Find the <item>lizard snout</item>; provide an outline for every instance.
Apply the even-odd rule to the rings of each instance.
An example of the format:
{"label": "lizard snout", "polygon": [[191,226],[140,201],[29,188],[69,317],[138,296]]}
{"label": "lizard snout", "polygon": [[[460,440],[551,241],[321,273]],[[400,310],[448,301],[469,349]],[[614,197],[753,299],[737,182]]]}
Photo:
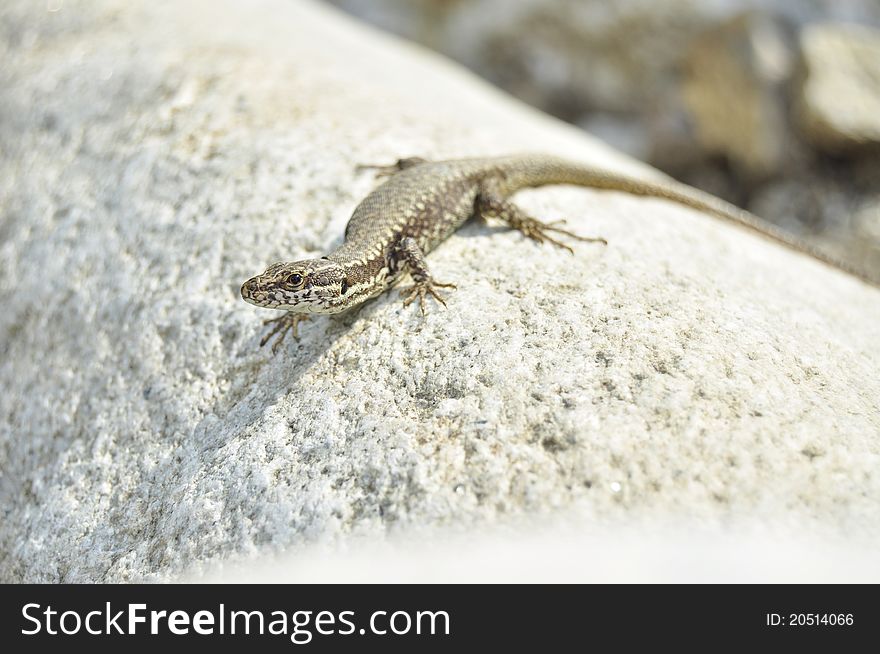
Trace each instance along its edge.
{"label": "lizard snout", "polygon": [[243,283],[240,290],[242,298],[246,300],[257,299],[255,297],[258,293],[258,289],[257,278],[251,278]]}

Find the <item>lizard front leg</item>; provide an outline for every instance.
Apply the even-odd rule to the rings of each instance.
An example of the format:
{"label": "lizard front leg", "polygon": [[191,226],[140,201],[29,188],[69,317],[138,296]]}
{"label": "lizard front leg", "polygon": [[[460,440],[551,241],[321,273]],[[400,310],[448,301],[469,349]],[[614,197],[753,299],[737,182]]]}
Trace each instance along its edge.
{"label": "lizard front leg", "polygon": [[490,190],[480,192],[476,201],[477,212],[482,218],[493,217],[500,219],[511,227],[522,232],[526,236],[540,243],[546,241],[563,248],[573,253],[572,247],[550,236],[548,232],[559,233],[583,242],[595,242],[607,244],[606,239],[599,237],[583,237],[557,226],[567,222],[563,220],[546,223],[531,217],[510,201]]}
{"label": "lizard front leg", "polygon": [[284,340],[288,332],[292,332],[293,338],[298,340],[298,324],[309,319],[309,315],[290,312],[287,312],[278,317],[263,321],[265,326],[271,323],[276,323],[274,327],[260,340],[260,347],[262,347],[274,337],[278,335],[272,346],[272,353],[276,353],[281,344]]}
{"label": "lizard front leg", "polygon": [[390,176],[408,168],[424,163],[428,163],[426,159],[419,157],[411,157],[399,159],[393,164],[389,165],[383,165],[361,164],[356,167],[356,171],[369,170],[376,170],[376,177]]}
{"label": "lizard front leg", "polygon": [[457,288],[454,284],[437,282],[432,277],[427,267],[424,256],[415,239],[406,236],[399,243],[396,254],[406,265],[414,282],[412,286],[401,290],[401,295],[406,295],[403,302],[404,306],[408,306],[418,297],[422,314],[425,315],[425,297],[429,294],[445,307],[446,303],[443,297],[436,292],[435,288]]}

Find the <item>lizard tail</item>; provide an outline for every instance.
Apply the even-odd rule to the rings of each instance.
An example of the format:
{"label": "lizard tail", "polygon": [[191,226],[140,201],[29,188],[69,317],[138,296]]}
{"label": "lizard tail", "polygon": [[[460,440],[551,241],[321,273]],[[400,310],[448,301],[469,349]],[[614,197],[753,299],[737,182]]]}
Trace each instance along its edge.
{"label": "lizard tail", "polygon": [[520,157],[519,165],[509,168],[518,172],[507,176],[502,183],[508,193],[512,193],[521,188],[557,184],[568,184],[604,190],[618,191],[633,195],[666,199],[691,208],[699,210],[748,229],[798,252],[808,255],[824,263],[854,276],[871,285],[880,287],[880,279],[852,265],[833,256],[743,209],[705,192],[671,179],[667,181],[657,182],[633,178],[626,175],[550,157]]}

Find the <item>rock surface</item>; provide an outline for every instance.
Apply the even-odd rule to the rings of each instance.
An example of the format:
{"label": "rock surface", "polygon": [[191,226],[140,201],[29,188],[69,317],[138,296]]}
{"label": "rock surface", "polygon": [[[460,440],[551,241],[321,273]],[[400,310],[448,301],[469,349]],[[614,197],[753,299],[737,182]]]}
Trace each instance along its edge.
{"label": "rock surface", "polygon": [[709,525],[749,516],[760,526],[808,527],[856,540],[876,536],[880,522],[880,291],[737,229],[665,202],[568,187],[521,193],[520,204],[546,219],[568,217],[579,232],[607,236],[609,247],[578,246],[575,257],[527,242],[517,234],[471,224],[428,258],[437,276],[459,284],[446,311],[432,310],[426,320],[388,294],[346,319],[315,319],[275,357],[257,347],[264,312],[238,298],[239,283],[274,260],[317,255],[338,243],[353,206],[375,183],[353,166],[418,154],[434,158],[542,150],[647,176],[657,174],[485,86],[446,61],[361,27],[336,12],[307,2],[68,2],[56,13],[25,0],[3,3],[0,80],[0,384],[0,579],[7,581],[163,580],[221,562],[367,536],[440,528],[467,529],[554,510],[583,524],[681,516]]}

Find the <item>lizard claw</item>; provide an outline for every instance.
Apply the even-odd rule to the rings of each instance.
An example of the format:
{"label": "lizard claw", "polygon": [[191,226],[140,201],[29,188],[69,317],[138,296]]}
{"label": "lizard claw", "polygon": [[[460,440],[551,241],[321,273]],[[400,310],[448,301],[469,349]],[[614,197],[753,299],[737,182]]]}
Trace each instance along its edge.
{"label": "lizard claw", "polygon": [[264,321],[264,325],[276,323],[274,327],[260,340],[260,347],[266,345],[271,339],[277,335],[276,341],[272,344],[272,352],[275,354],[288,333],[292,332],[293,339],[298,340],[298,324],[309,319],[309,315],[288,312],[278,317],[270,319]]}
{"label": "lizard claw", "polygon": [[401,295],[407,295],[403,301],[404,308],[408,306],[417,298],[419,301],[420,309],[423,316],[425,315],[426,296],[430,295],[437,301],[446,308],[447,306],[444,298],[436,292],[435,288],[457,288],[455,284],[437,282],[431,279],[419,281],[411,286],[400,291]]}
{"label": "lizard claw", "polygon": [[401,158],[393,164],[387,165],[360,164],[356,166],[356,172],[360,172],[366,170],[374,170],[377,177],[391,176],[407,168],[426,162],[426,160],[420,157]]}
{"label": "lizard claw", "polygon": [[548,242],[567,250],[573,254],[573,249],[567,244],[551,236],[550,232],[564,235],[583,242],[595,242],[607,244],[605,238],[596,238],[582,237],[559,226],[565,224],[566,220],[558,220],[547,223],[538,220],[530,216],[504,198],[490,192],[477,196],[477,212],[484,217],[489,216],[498,218],[505,222],[511,227],[520,231],[527,237],[539,243]]}
{"label": "lizard claw", "polygon": [[559,220],[548,223],[543,222],[533,218],[524,218],[516,224],[516,228],[520,230],[525,236],[540,243],[546,241],[573,253],[573,249],[568,245],[550,236],[547,232],[555,232],[583,242],[595,242],[607,245],[607,240],[600,237],[584,237],[556,226],[565,224],[566,220]]}

